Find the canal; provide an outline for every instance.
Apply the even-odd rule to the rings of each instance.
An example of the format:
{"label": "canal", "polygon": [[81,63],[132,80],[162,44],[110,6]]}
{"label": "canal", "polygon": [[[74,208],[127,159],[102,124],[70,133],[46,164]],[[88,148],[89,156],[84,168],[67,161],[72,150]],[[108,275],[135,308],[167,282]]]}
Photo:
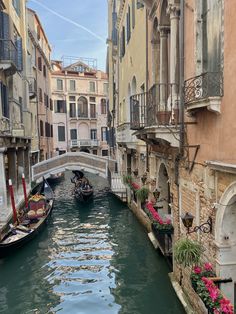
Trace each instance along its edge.
{"label": "canal", "polygon": [[96,190],[94,201],[86,206],[78,204],[72,194],[71,173],[67,171],[64,181],[54,186],[55,198],[54,210],[47,226],[42,233],[25,247],[11,256],[0,260],[0,313],[9,314],[44,314],[49,313],[72,314],[171,314],[179,314],[184,312],[169,281],[168,276],[169,269],[162,256],[154,250],[143,229],[129,209],[113,196],[104,191],[106,181],[96,176],[89,176]]}

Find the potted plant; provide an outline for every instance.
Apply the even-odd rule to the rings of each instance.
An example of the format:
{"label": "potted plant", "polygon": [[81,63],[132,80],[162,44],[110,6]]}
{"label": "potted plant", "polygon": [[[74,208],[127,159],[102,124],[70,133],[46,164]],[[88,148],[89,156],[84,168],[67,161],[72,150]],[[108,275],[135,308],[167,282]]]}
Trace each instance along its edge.
{"label": "potted plant", "polygon": [[137,199],[141,202],[142,205],[147,199],[149,194],[149,189],[146,187],[144,186],[140,188],[141,189],[136,190],[136,195]]}
{"label": "potted plant", "polygon": [[204,250],[200,243],[196,241],[194,241],[188,238],[184,238],[177,241],[174,246],[174,258],[177,263],[178,264],[183,266],[184,267],[198,265],[199,262],[202,254]]}

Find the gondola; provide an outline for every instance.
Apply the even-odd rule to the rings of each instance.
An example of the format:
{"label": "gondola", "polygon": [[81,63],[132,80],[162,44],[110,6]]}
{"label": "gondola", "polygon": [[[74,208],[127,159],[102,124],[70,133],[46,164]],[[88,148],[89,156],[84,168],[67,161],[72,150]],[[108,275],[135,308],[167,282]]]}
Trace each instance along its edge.
{"label": "gondola", "polygon": [[93,193],[94,193],[92,185],[91,185],[86,177],[85,177],[83,172],[81,171],[71,171],[73,172],[75,176],[71,179],[71,182],[75,184],[74,193],[75,196],[78,201],[82,202],[86,202],[90,201],[93,197]]}
{"label": "gondola", "polygon": [[[18,218],[18,223],[14,225],[9,225],[10,229],[3,237],[0,242],[0,257],[4,257],[16,251],[15,250],[20,248],[35,237],[44,227],[52,211],[53,207],[53,192],[47,181],[44,178],[43,181],[40,185],[35,187],[31,192],[31,197],[29,200],[29,205],[27,210],[23,210],[22,216]],[[35,215],[31,216],[33,211],[35,211]],[[41,206],[41,210],[37,206]]]}

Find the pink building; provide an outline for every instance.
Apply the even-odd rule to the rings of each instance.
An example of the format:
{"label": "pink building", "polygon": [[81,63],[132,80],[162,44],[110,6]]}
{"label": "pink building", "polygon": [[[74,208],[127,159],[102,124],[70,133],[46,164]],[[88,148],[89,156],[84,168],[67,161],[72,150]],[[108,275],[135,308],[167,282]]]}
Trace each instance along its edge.
{"label": "pink building", "polygon": [[[88,65],[78,59],[74,60],[69,59],[65,59],[64,64],[59,61],[52,61],[52,85],[54,109],[53,117],[54,133],[54,155],[72,151],[83,151],[102,156],[108,156],[107,131],[107,105],[108,85],[107,74],[94,68],[95,60],[86,60],[93,63]],[[69,60],[70,65],[65,66],[65,62]]]}

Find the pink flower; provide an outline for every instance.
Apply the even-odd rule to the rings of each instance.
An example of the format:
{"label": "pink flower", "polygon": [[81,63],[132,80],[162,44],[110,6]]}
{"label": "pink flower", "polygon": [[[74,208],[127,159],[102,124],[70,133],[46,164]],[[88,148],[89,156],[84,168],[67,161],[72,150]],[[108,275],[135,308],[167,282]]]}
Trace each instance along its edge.
{"label": "pink flower", "polygon": [[233,307],[229,300],[228,300],[224,298],[223,297],[220,301],[220,308],[223,314],[224,313],[233,314]]}
{"label": "pink flower", "polygon": [[213,268],[212,267],[211,263],[205,263],[204,265],[204,269],[207,271],[212,271]]}
{"label": "pink flower", "polygon": [[216,301],[217,297],[218,299],[219,294],[219,290],[217,288],[213,288],[209,290],[209,294],[212,300],[212,301]]}
{"label": "pink flower", "polygon": [[194,273],[196,274],[200,274],[202,271],[201,267],[197,266],[195,266],[194,269]]}

